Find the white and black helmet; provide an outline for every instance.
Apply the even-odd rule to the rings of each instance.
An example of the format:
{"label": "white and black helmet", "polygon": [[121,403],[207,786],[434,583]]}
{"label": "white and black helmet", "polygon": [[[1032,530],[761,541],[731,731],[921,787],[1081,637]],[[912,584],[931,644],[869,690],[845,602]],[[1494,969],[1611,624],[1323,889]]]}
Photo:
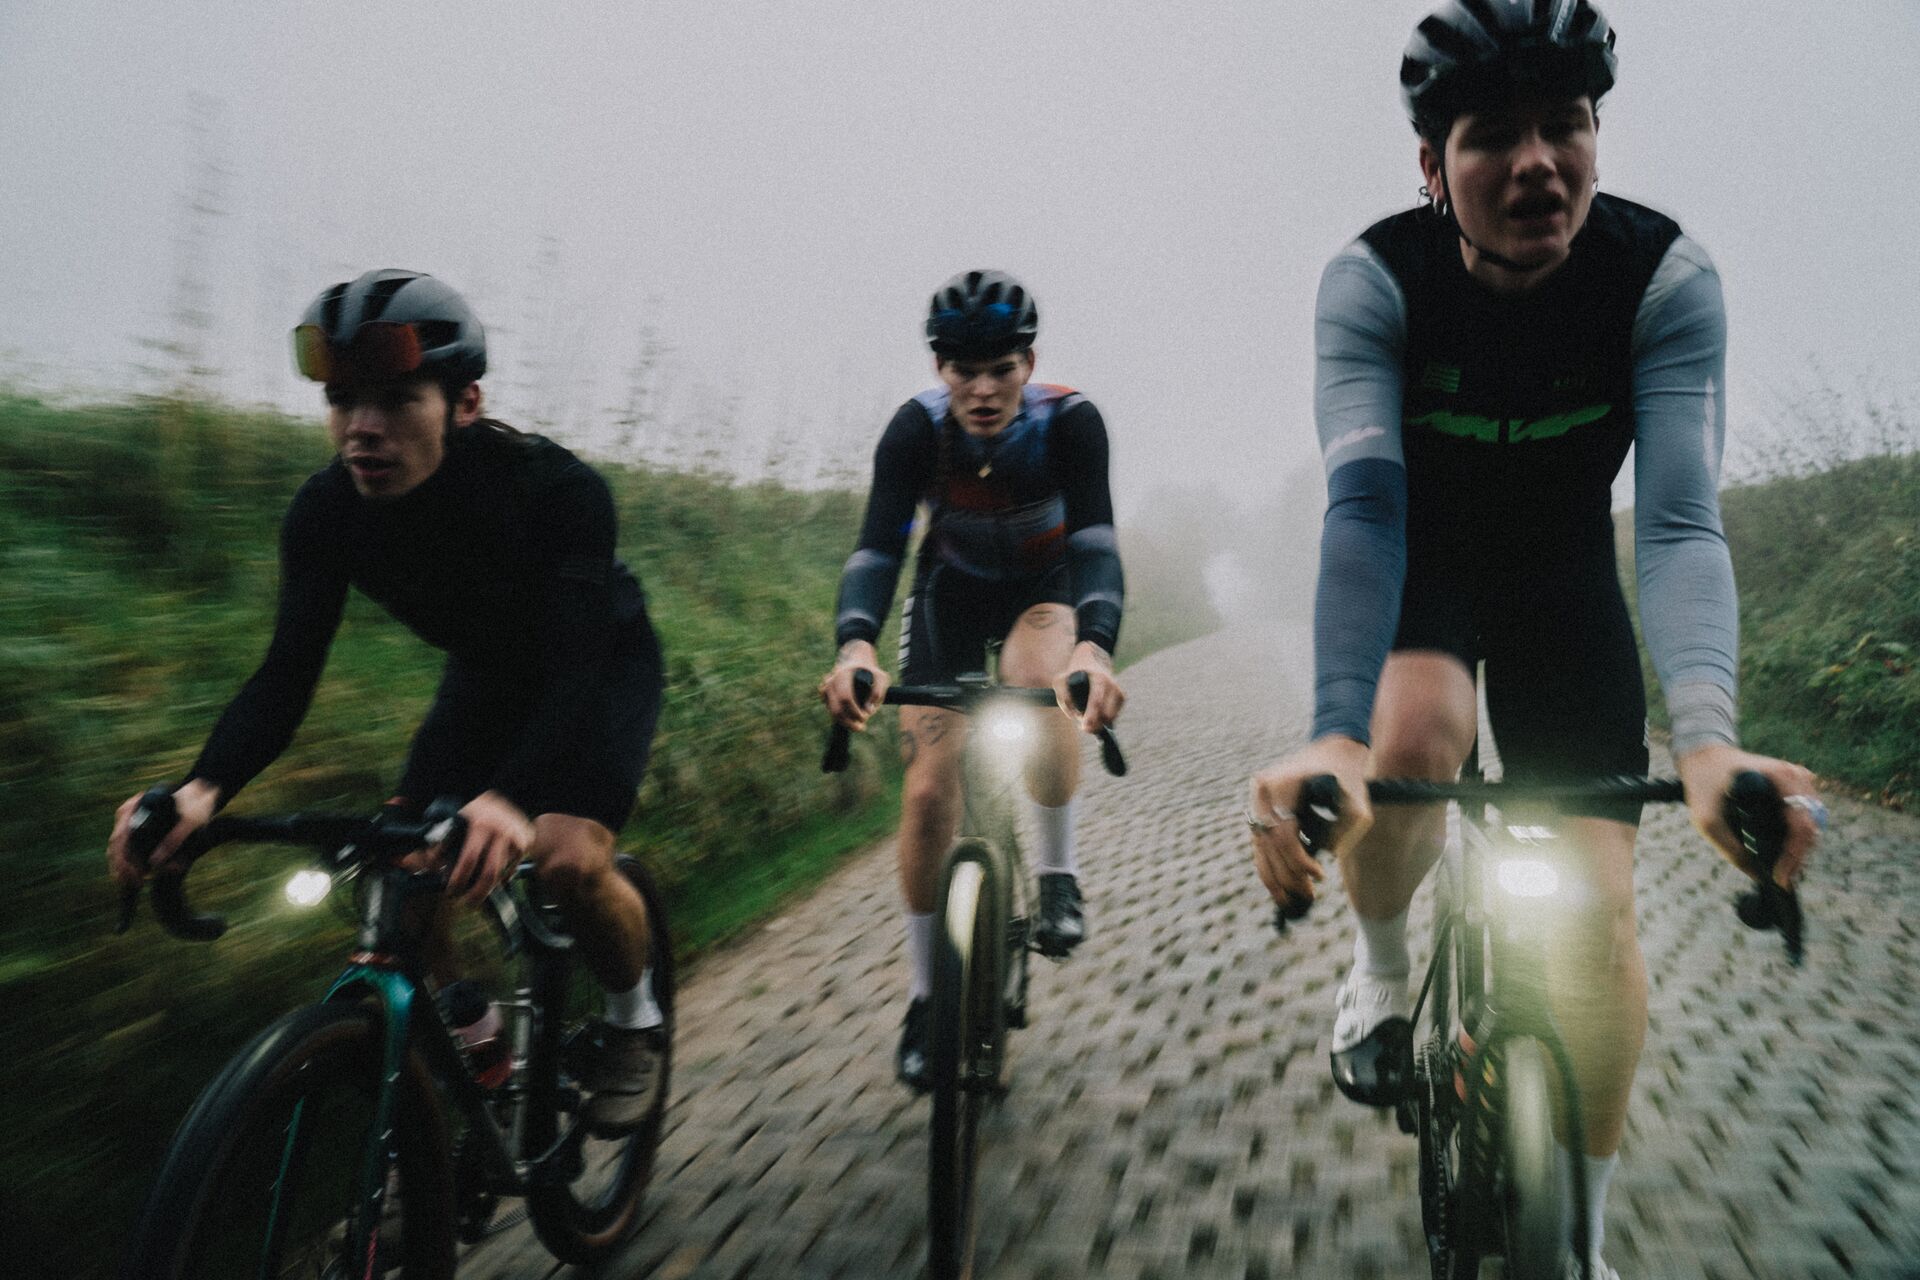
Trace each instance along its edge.
{"label": "white and black helmet", "polygon": [[987,359],[1031,347],[1037,334],[1037,308],[1029,292],[1013,277],[1000,271],[980,270],[957,274],[939,288],[932,297],[925,329],[928,343],[937,356],[948,359]]}
{"label": "white and black helmet", "polygon": [[484,331],[474,311],[456,290],[430,275],[398,269],[379,269],[327,288],[309,305],[294,332],[296,366],[304,377],[323,382],[354,374],[382,377],[423,372],[452,387],[480,380],[488,367]]}
{"label": "white and black helmet", "polygon": [[1419,23],[1405,51],[1399,74],[1403,97],[1416,131],[1429,138],[1443,136],[1460,114],[1525,97],[1590,97],[1596,102],[1615,82],[1614,31],[1590,0],[1447,0]]}

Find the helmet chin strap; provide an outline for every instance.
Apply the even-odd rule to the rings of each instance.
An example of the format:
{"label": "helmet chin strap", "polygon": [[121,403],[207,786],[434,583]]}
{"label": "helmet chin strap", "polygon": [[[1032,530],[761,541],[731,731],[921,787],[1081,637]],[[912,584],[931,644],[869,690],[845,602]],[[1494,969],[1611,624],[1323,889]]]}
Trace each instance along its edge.
{"label": "helmet chin strap", "polygon": [[1450,194],[1450,184],[1445,171],[1444,153],[1438,158],[1442,189],[1446,194],[1436,202],[1440,213],[1451,225],[1461,241],[1473,249],[1479,257],[1495,265],[1523,275],[1538,268],[1520,263],[1474,241],[1465,231],[1458,219]]}

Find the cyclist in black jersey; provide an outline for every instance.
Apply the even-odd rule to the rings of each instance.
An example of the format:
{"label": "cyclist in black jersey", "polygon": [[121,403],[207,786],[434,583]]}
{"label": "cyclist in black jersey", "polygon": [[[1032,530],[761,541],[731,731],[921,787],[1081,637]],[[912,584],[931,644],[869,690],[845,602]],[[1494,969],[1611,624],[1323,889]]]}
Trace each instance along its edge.
{"label": "cyclist in black jersey", "polygon": [[[663,1020],[646,969],[648,923],[641,899],[614,867],[614,842],[633,805],[662,700],[661,659],[638,582],[615,557],[615,513],[606,481],[563,447],[483,417],[480,379],[486,368],[484,331],[466,302],[443,282],[417,273],[381,269],[323,291],[294,333],[297,368],[325,386],[328,430],[339,454],[300,488],[282,525],[278,620],[265,660],[222,714],[188,778],[173,793],[181,818],[151,859],[162,867],[185,839],[286,748],[310,704],[351,585],[447,655],[443,681],[408,755],[397,802],[422,806],[440,797],[460,797],[470,833],[461,848],[432,851],[450,867],[450,892],[469,904],[481,901],[525,857],[538,864],[541,886],[555,895],[606,993],[608,1030],[585,1115],[602,1134],[630,1131],[649,1112]],[[125,884],[146,873],[129,854],[126,832],[137,797],[120,807],[109,845],[110,869]]]}
{"label": "cyclist in black jersey", "polygon": [[[1001,272],[971,272],[954,277],[934,295],[926,328],[941,384],[901,405],[876,449],[872,490],[858,546],[843,570],[836,615],[837,663],[820,686],[821,697],[838,723],[862,730],[890,684],[872,647],[892,599],[917,509],[925,502],[928,513],[913,586],[902,611],[900,677],[907,684],[939,683],[984,667],[987,642],[1002,641],[999,674],[1004,683],[1055,688],[1062,711],[1088,733],[1112,724],[1125,700],[1110,663],[1121,619],[1123,587],[1107,479],[1108,444],[1103,421],[1092,403],[1068,388],[1031,383],[1038,312],[1024,287]],[[904,1084],[924,1088],[926,1017],[940,861],[958,828],[964,716],[931,707],[902,708],[901,750],[907,770],[898,850],[913,979],[895,1067]],[[1080,756],[1070,720],[1048,717],[1026,777],[1039,838],[1036,943],[1048,954],[1065,955],[1087,936],[1071,830]],[[1074,671],[1087,673],[1092,686],[1084,714],[1070,710],[1065,681]],[[869,703],[855,702],[853,680],[860,670],[875,680]]]}
{"label": "cyclist in black jersey", "polygon": [[[1643,773],[1648,762],[1639,661],[1615,569],[1609,488],[1631,444],[1636,454],[1636,567],[1643,629],[1673,717],[1673,752],[1696,823],[1737,866],[1741,860],[1720,803],[1736,770],[1759,770],[1788,798],[1790,833],[1776,875],[1789,884],[1803,869],[1823,813],[1805,768],[1740,751],[1734,731],[1736,598],[1715,495],[1724,420],[1725,330],[1717,276],[1707,255],[1667,217],[1596,190],[1597,102],[1614,81],[1614,33],[1588,0],[1447,0],[1417,26],[1400,71],[1430,205],[1377,222],[1328,266],[1316,304],[1316,413],[1330,488],[1314,617],[1316,702],[1312,743],[1252,778],[1255,867],[1274,898],[1311,897],[1323,870],[1301,850],[1293,817],[1304,778],[1330,773],[1341,781],[1343,824],[1335,839],[1358,924],[1354,967],[1338,994],[1331,1063],[1342,1090],[1363,1102],[1389,1102],[1376,1067],[1387,1023],[1407,1016],[1406,906],[1440,851],[1441,815],[1432,809],[1369,812],[1366,776],[1454,778],[1479,728],[1473,671],[1483,661],[1494,745],[1508,778]],[[1548,984],[1586,1109],[1587,1215],[1597,1278],[1604,1201],[1646,1026],[1646,981],[1634,923],[1632,867],[1639,808],[1601,805],[1568,820],[1565,833],[1587,869],[1583,918],[1558,939]]]}

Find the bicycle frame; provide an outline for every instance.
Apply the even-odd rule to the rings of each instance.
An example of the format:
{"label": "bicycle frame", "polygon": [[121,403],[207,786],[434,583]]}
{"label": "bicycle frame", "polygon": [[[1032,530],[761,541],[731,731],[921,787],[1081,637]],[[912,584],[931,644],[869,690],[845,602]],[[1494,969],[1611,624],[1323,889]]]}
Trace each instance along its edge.
{"label": "bicycle frame", "polygon": [[[1506,1045],[1517,1038],[1538,1041],[1546,1050],[1561,1081],[1560,1104],[1563,1143],[1569,1150],[1584,1150],[1584,1123],[1570,1055],[1551,1017],[1544,978],[1545,940],[1538,923],[1515,918],[1514,894],[1488,891],[1489,879],[1498,873],[1498,852],[1490,832],[1504,828],[1527,844],[1527,852],[1550,863],[1558,860],[1560,838],[1543,826],[1508,827],[1494,806],[1459,803],[1458,840],[1447,840],[1435,918],[1434,951],[1412,1019],[1417,1027],[1426,999],[1434,997],[1433,1035],[1416,1050],[1414,1086],[1418,1097],[1447,1110],[1439,1119],[1445,1133],[1460,1135],[1458,1175],[1446,1213],[1469,1228],[1473,1239],[1452,1243],[1481,1250],[1500,1245],[1484,1213],[1460,1214],[1463,1205],[1493,1205],[1504,1174],[1501,1127],[1505,1077],[1503,1066]],[[1585,1215],[1574,1214],[1572,1245],[1584,1271],[1589,1241]],[[1574,1204],[1585,1203],[1585,1170],[1577,1160],[1572,1167]],[[1455,1079],[1465,1081],[1465,1098],[1455,1094]],[[1419,1119],[1402,1114],[1402,1128]],[[1455,990],[1446,990],[1450,969]],[[1534,900],[1551,902],[1550,892]]]}
{"label": "bicycle frame", "polygon": [[[524,911],[505,886],[489,897],[488,909],[507,954],[525,953],[530,974],[516,989],[513,1052],[517,1072],[504,1090],[514,1107],[510,1131],[503,1131],[494,1108],[502,1093],[484,1089],[473,1077],[451,1031],[441,1020],[432,1000],[422,1000],[423,982],[417,961],[417,941],[406,910],[409,900],[439,892],[438,885],[420,888],[421,876],[387,866],[372,873],[361,915],[358,951],[326,992],[325,1002],[377,1001],[383,1015],[382,1067],[363,1164],[359,1209],[348,1226],[347,1257],[366,1257],[381,1219],[392,1158],[393,1109],[407,1053],[417,1045],[435,1079],[467,1122],[478,1149],[487,1191],[519,1195],[553,1177],[563,1182],[578,1163],[583,1134],[577,1126],[562,1140],[528,1133],[527,1122],[535,1093],[554,1088],[558,1077],[557,1045],[533,1034],[534,984],[551,980],[560,970],[545,961],[568,954],[573,940],[549,930],[534,911]],[[297,1109],[287,1137],[286,1168],[304,1139]],[[530,1139],[553,1144],[532,1157],[523,1154]],[[276,1188],[272,1221],[279,1221],[281,1188]],[[439,1027],[441,1034],[422,1033],[427,1025]]]}

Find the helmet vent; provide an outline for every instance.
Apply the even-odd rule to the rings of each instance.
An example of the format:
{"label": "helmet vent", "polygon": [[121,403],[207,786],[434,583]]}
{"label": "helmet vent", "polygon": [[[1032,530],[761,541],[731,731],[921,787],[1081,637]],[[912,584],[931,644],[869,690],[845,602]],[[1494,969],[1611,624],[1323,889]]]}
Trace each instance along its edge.
{"label": "helmet vent", "polygon": [[455,322],[441,320],[418,321],[415,326],[419,333],[423,347],[429,351],[452,344],[458,339],[459,327]]}
{"label": "helmet vent", "polygon": [[337,330],[345,297],[350,288],[350,282],[341,282],[326,291],[321,300],[321,327],[329,335],[334,334]]}
{"label": "helmet vent", "polygon": [[416,277],[400,277],[378,280],[368,289],[366,302],[361,317],[362,323],[376,320],[383,314],[396,294]]}
{"label": "helmet vent", "polygon": [[[1449,61],[1467,63],[1477,60],[1481,52],[1475,42],[1435,14],[1423,19],[1418,28],[1420,35]],[[1409,59],[1403,65],[1403,83],[1417,83],[1425,75],[1417,75],[1410,81],[1406,72],[1418,66]]]}
{"label": "helmet vent", "polygon": [[[1460,0],[1461,7],[1467,11],[1477,22],[1484,34],[1497,42],[1496,33],[1507,25],[1495,11],[1489,0]],[[1466,52],[1466,56],[1472,56],[1474,51],[1470,45]],[[1442,26],[1448,26],[1443,22],[1438,23]],[[1437,16],[1431,20],[1438,21]]]}

